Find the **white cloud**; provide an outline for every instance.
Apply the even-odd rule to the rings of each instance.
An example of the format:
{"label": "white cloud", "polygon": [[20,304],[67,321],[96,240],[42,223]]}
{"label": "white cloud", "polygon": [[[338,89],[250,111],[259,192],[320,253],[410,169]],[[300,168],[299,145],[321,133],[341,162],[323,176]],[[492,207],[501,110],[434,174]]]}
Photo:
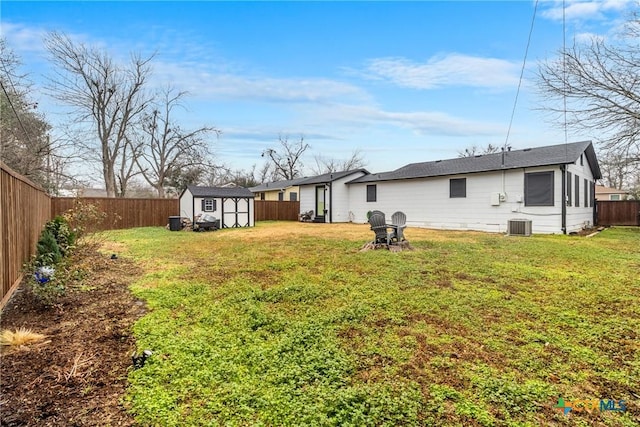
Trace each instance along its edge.
{"label": "white cloud", "polygon": [[0,26],[1,35],[7,40],[9,47],[19,54],[30,53],[40,53],[44,52],[43,40],[47,31],[42,28],[34,28],[19,24],[3,21]]}
{"label": "white cloud", "polygon": [[566,2],[558,1],[550,2],[551,6],[542,11],[541,15],[546,18],[553,20],[563,20],[563,8],[565,20],[601,20],[606,19],[606,14],[621,12],[629,8],[629,6],[636,3],[632,0],[590,0],[584,1],[581,0],[577,1],[570,1]]}
{"label": "white cloud", "polygon": [[154,74],[157,84],[164,84],[172,82],[180,89],[189,91],[192,96],[202,98],[261,101],[274,102],[334,102],[339,99],[347,99],[362,101],[369,99],[369,95],[358,87],[338,81],[322,78],[282,78],[249,76],[237,74],[218,73],[210,70],[208,66],[204,65],[188,67],[176,63],[156,62],[154,66]]}
{"label": "white cloud", "polygon": [[405,112],[386,111],[382,109],[371,106],[341,105],[334,105],[328,108],[315,108],[309,113],[320,123],[332,123],[332,126],[350,126],[354,127],[371,126],[387,126],[408,129],[416,134],[470,136],[489,135],[505,132],[504,126],[494,124],[463,119],[440,112],[427,111]]}
{"label": "white cloud", "polygon": [[381,58],[370,61],[366,71],[367,75],[372,78],[387,80],[399,86],[418,89],[433,89],[448,86],[467,86],[489,88],[513,87],[518,81],[518,65],[514,62],[500,59],[476,57],[459,54],[449,54],[432,58],[425,63],[416,63],[403,58]]}

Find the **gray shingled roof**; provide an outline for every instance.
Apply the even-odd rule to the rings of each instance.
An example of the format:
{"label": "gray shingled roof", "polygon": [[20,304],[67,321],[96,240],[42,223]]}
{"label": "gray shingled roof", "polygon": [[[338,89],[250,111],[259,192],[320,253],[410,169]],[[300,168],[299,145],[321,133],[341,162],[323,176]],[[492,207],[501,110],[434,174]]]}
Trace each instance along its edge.
{"label": "gray shingled roof", "polygon": [[504,152],[504,161],[502,152],[485,155],[452,159],[409,164],[394,171],[365,175],[348,183],[359,183],[443,176],[531,167],[555,165],[573,163],[579,158],[581,154],[585,153],[595,179],[601,178],[601,173],[591,141],[573,143],[509,151]]}
{"label": "gray shingled roof", "polygon": [[293,186],[297,186],[301,182],[307,179],[307,177],[302,178],[298,178],[290,180],[284,180],[265,183],[249,188],[250,191],[254,192],[260,192],[267,191],[284,189]]}
{"label": "gray shingled roof", "polygon": [[358,169],[347,171],[333,172],[315,176],[305,179],[297,185],[301,185],[322,184],[332,182],[336,180],[340,179],[346,176],[359,172],[363,172],[366,174],[370,174],[366,169],[360,168],[362,169]]}
{"label": "gray shingled roof", "polygon": [[187,189],[191,192],[194,197],[225,197],[253,198],[254,194],[248,189],[243,187],[219,187],[197,186],[188,186]]}

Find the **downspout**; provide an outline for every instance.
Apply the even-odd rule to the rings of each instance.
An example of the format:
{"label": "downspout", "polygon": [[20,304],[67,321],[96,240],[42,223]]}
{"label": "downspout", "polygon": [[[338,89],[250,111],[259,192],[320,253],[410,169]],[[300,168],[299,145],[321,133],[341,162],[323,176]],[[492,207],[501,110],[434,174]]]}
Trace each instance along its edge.
{"label": "downspout", "polygon": [[190,191],[190,194],[192,194],[192,216],[191,220],[192,224],[192,230],[196,229],[195,228],[195,197]]}
{"label": "downspout", "polygon": [[333,209],[332,198],[332,183],[330,180],[329,185],[329,223],[332,223],[332,213]]}
{"label": "downspout", "polygon": [[567,234],[566,231],[566,214],[567,216],[566,207],[566,165],[560,165],[561,177],[561,229],[563,234]]}

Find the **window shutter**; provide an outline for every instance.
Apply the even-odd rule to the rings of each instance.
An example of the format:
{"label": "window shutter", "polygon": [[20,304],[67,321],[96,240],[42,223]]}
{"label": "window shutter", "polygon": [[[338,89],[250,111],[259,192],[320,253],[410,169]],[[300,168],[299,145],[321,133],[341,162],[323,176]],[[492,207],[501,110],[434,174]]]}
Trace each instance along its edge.
{"label": "window shutter", "polygon": [[203,211],[204,213],[205,209],[205,199],[202,199],[201,202],[201,211]]}
{"label": "window shutter", "polygon": [[567,172],[566,189],[566,194],[567,206],[572,206],[572,174],[569,172]]}

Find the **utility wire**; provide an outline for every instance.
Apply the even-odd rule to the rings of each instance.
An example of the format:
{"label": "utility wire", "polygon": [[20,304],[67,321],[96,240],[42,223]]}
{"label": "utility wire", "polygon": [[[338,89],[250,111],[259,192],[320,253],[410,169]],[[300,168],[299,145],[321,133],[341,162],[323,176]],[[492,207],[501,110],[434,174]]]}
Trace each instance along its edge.
{"label": "utility wire", "polygon": [[563,83],[564,87],[563,94],[563,106],[564,128],[565,156],[567,162],[568,160],[568,136],[567,113],[567,86],[566,59],[567,58],[566,51],[566,19],[565,8],[566,10],[565,0],[563,0],[562,26],[563,36],[563,49],[562,53],[563,63]]}
{"label": "utility wire", "polygon": [[509,124],[505,140],[504,150],[506,150],[514,118],[519,95],[522,83],[525,68],[532,36],[538,5],[538,0],[536,0],[534,8],[533,16],[531,22],[525,53],[523,61],[516,94]]}
{"label": "utility wire", "polygon": [[0,78],[0,85],[4,93],[11,108],[14,113],[19,124],[25,134],[25,138],[26,138],[30,146],[31,142],[29,133],[26,129],[18,113],[17,112],[15,107],[8,92],[5,87]]}

